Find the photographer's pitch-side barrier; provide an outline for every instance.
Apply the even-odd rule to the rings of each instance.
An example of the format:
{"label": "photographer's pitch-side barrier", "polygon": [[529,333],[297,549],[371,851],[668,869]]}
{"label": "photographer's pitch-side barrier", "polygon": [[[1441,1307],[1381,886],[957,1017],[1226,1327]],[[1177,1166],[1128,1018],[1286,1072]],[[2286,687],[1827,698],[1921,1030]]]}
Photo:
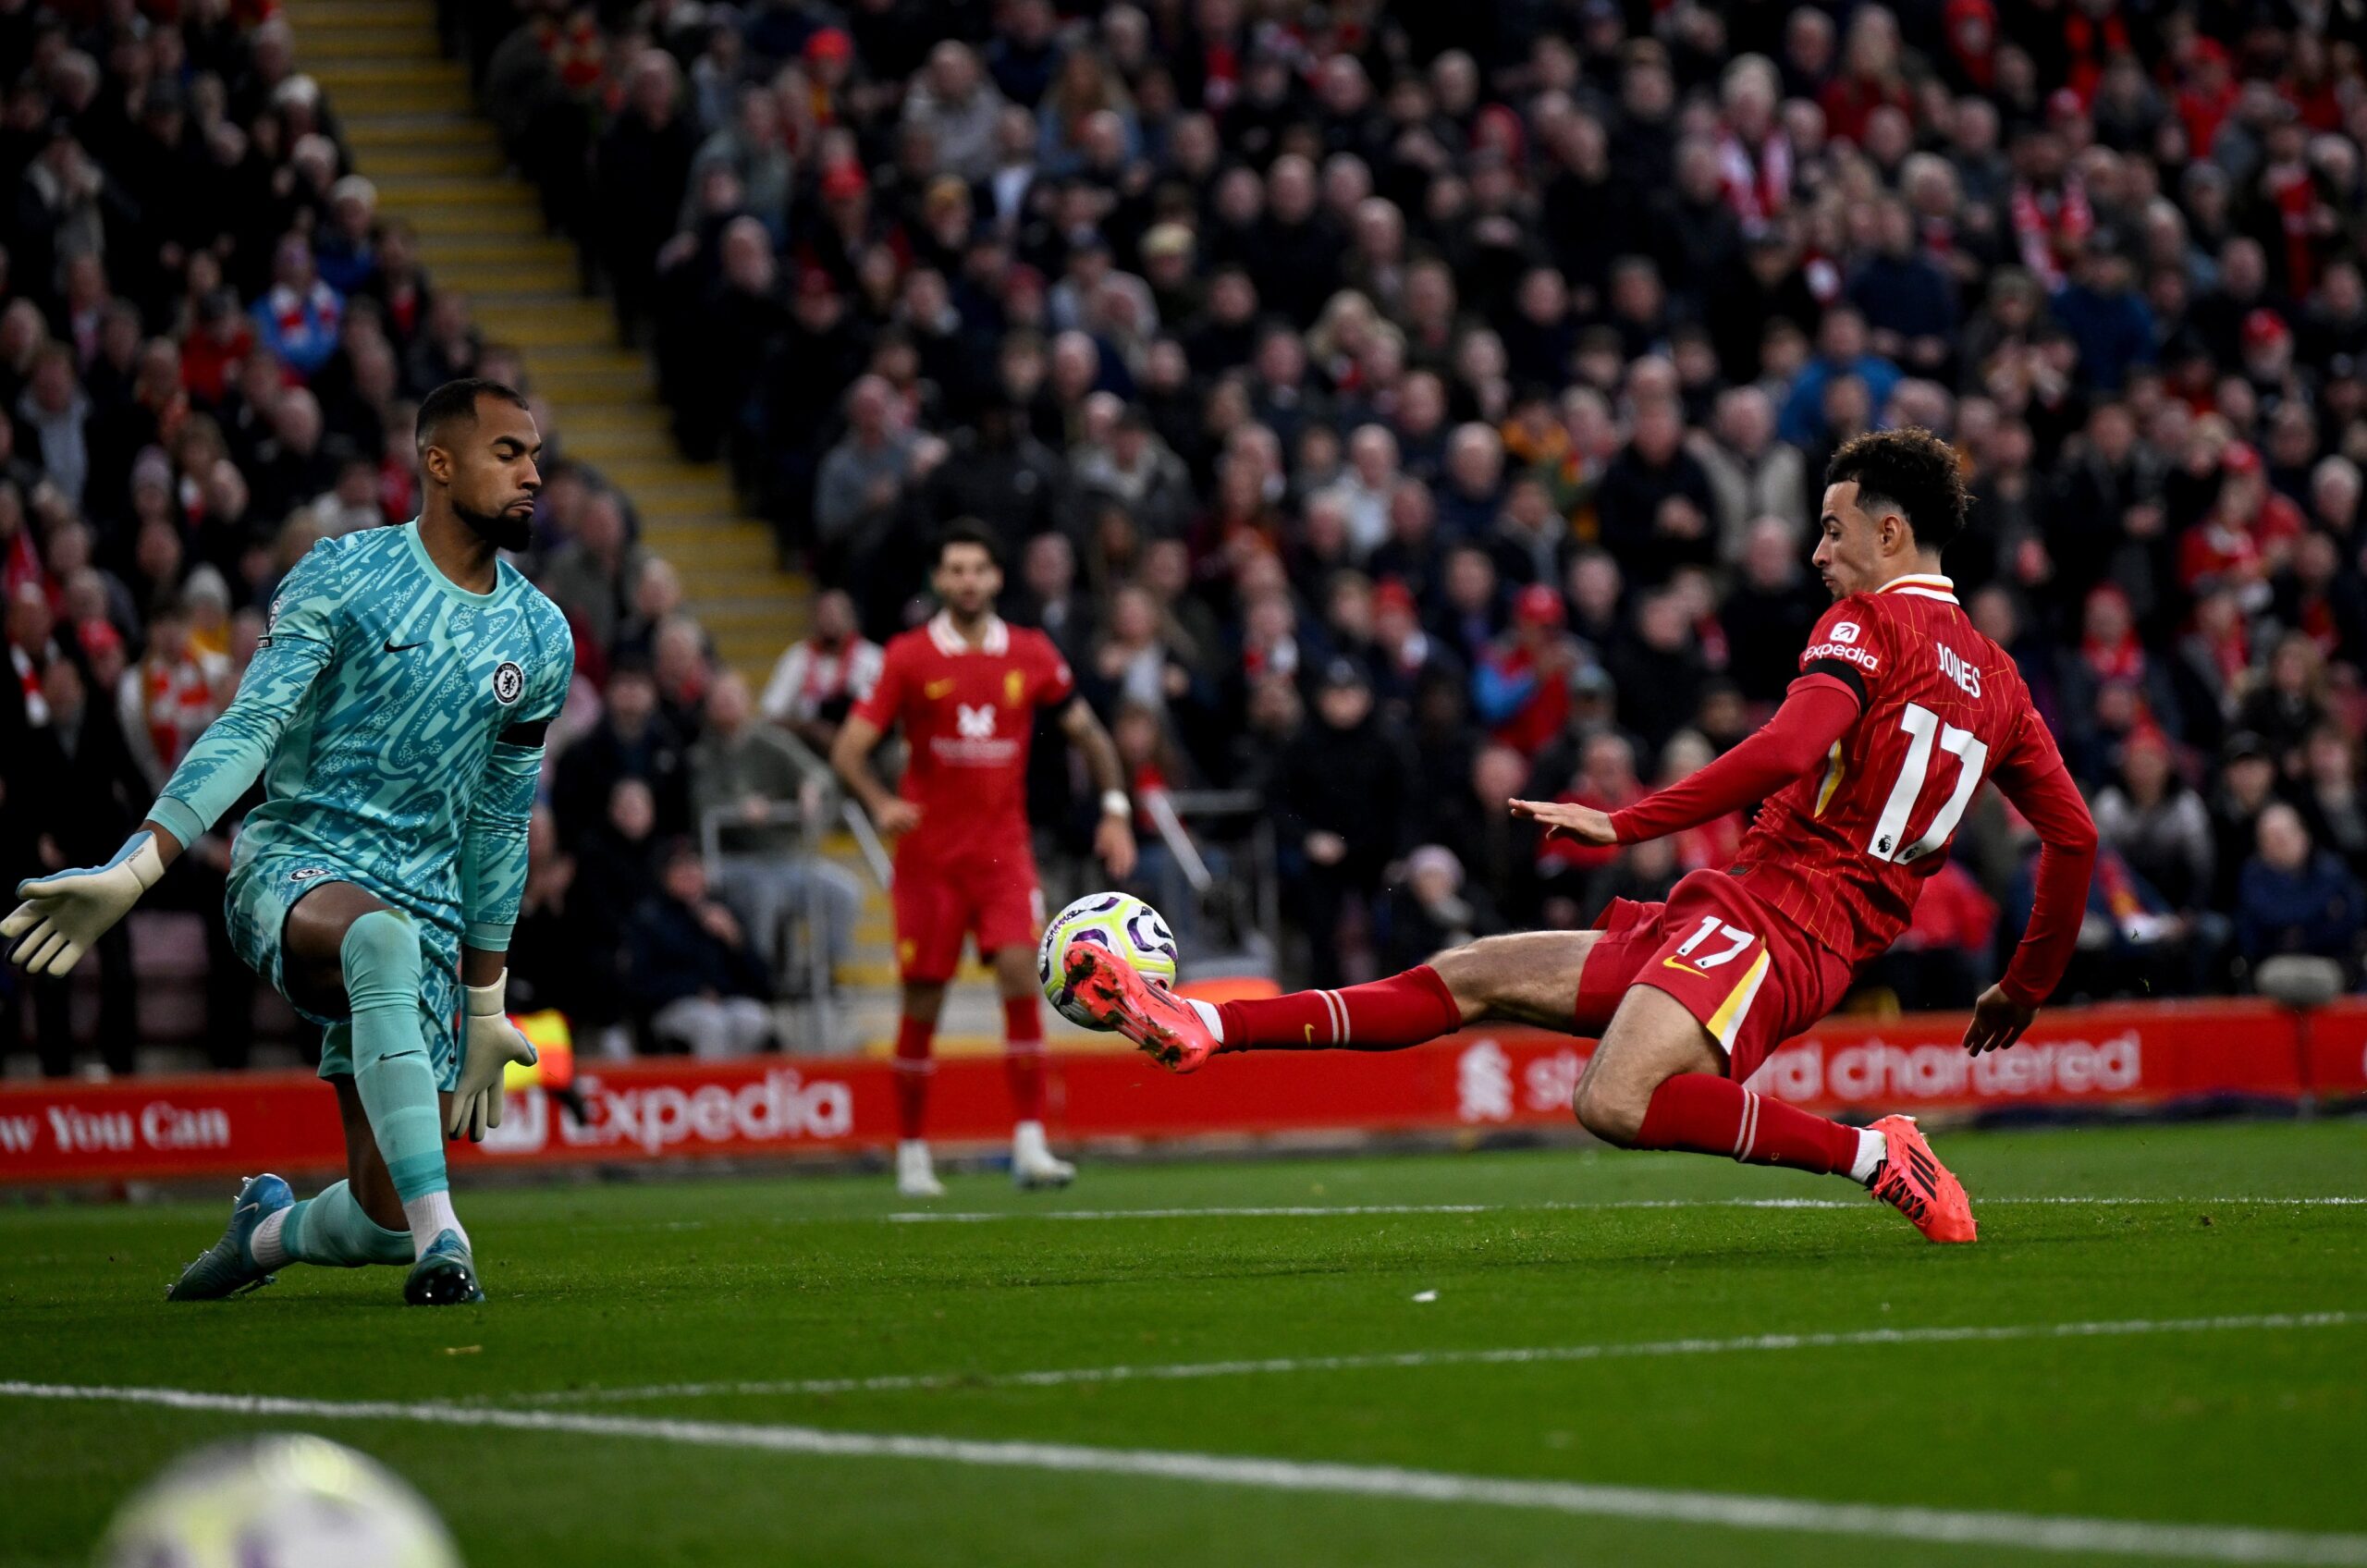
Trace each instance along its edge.
{"label": "photographer's pitch-side barrier", "polygon": [[[1962,1018],[1933,1014],[1883,1021],[1834,1020],[1770,1058],[1753,1086],[1818,1112],[1965,1114],[2010,1109],[2142,1109],[2214,1098],[2340,1100],[2367,1096],[2367,998],[2302,1014],[2254,1000],[2050,1009],[2016,1049],[1972,1060],[1956,1047]],[[1175,1078],[1132,1053],[1056,1053],[1049,1061],[1054,1139],[1176,1139],[1340,1133],[1481,1132],[1568,1125],[1570,1094],[1592,1044],[1535,1030],[1477,1028],[1426,1047],[1391,1054],[1274,1053],[1217,1059],[1193,1077]],[[891,1072],[887,1060],[771,1057],[724,1064],[669,1060],[583,1071],[576,1081],[588,1116],[579,1122],[538,1087],[512,1090],[504,1124],[481,1146],[455,1145],[460,1166],[640,1162],[663,1159],[836,1155],[887,1147],[894,1141]],[[279,1170],[286,1173],[341,1170],[345,1159],[334,1098],[303,1072],[251,1072],[0,1087],[0,1184],[82,1183]],[[949,1144],[1003,1140],[1012,1119],[1000,1061],[989,1056],[940,1062],[932,1098],[932,1135]]]}

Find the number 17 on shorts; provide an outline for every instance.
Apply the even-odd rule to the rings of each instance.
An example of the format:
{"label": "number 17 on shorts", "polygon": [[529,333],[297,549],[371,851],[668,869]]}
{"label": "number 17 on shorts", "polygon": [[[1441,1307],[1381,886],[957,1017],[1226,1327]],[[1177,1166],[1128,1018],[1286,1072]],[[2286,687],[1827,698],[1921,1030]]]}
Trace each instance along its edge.
{"label": "number 17 on shorts", "polygon": [[1702,916],[1662,949],[1650,983],[1672,995],[1699,1019],[1723,1049],[1732,1053],[1737,1035],[1764,980],[1771,962],[1765,938],[1712,913]]}

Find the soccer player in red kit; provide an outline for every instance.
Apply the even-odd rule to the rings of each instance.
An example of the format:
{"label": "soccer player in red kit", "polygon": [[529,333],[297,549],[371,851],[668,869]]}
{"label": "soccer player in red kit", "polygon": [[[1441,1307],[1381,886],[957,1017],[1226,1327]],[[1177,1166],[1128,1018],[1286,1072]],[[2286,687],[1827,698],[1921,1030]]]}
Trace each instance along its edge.
{"label": "soccer player in red kit", "polygon": [[[941,1196],[923,1133],[934,1031],[966,936],[994,970],[1004,1011],[1008,1075],[1016,1109],[1012,1173],[1022,1187],[1065,1185],[1074,1170],[1050,1154],[1043,1124],[1043,1025],[1034,951],[1044,913],[1025,810],[1026,773],[1036,708],[1058,705],[1063,732],[1084,755],[1102,802],[1095,846],[1113,879],[1123,880],[1135,864],[1130,805],[1116,749],[1086,703],[1076,695],[1069,667],[1043,631],[1006,624],[993,610],[1003,582],[993,536],[974,521],[949,528],[938,545],[932,584],[943,608],[930,621],[889,642],[877,684],[852,712],[832,747],[832,764],[885,834],[896,839],[892,893],[902,1006],[897,1042],[900,1189],[908,1196]],[[901,724],[909,754],[899,792],[890,793],[867,761],[888,729]]]}
{"label": "soccer player in red kit", "polygon": [[1482,939],[1372,985],[1216,1006],[1174,998],[1098,949],[1073,949],[1067,981],[1100,1019],[1179,1072],[1221,1051],[1266,1048],[1401,1048],[1487,1019],[1525,1023],[1600,1038],[1573,1097],[1580,1123],[1618,1146],[1686,1150],[1849,1177],[1901,1210],[1933,1242],[1972,1242],[1977,1232],[1968,1198],[1907,1116],[1883,1117],[1863,1131],[1825,1120],[1742,1086],[1774,1047],[1824,1018],[1845,995],[1857,965],[1883,952],[1901,932],[1979,786],[1993,780],[2037,829],[2042,842],[2033,915],[2003,979],[1980,997],[1962,1044],[1972,1054],[2012,1046],[2057,982],[2077,940],[2095,852],[2095,827],[2009,655],[1974,629],[1941,570],[1941,551],[1960,532],[1968,502],[1954,451],[1929,432],[1908,428],[1855,437],[1831,461],[1815,562],[1835,601],[1815,627],[1783,705],[1767,726],[1691,777],[1616,813],[1569,802],[1513,802],[1514,810],[1588,845],[1631,844],[1679,832],[1764,800],[1732,867],[1688,874],[1660,905],[1614,900],[1591,931],[1529,933]]}

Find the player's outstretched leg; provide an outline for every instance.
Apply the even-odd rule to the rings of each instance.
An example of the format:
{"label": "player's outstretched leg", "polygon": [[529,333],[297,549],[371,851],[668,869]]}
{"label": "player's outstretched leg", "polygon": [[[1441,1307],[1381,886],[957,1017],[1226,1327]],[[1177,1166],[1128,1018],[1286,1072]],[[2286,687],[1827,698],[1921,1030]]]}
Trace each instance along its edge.
{"label": "player's outstretched leg", "polygon": [[377,908],[359,915],[348,928],[338,949],[352,1032],[355,1085],[411,1231],[416,1260],[405,1282],[405,1299],[412,1305],[452,1305],[484,1300],[466,1234],[450,1203],[437,1090],[420,1022],[420,945],[416,929],[406,914]]}
{"label": "player's outstretched leg", "polygon": [[1683,1150],[1825,1174],[1846,1175],[1905,1213],[1927,1238],[1936,1242],[1971,1242],[1977,1233],[1968,1197],[1907,1118],[1888,1118],[1863,1131],[1821,1118],[1735,1084],[1700,1022],[1671,995],[1640,984],[1627,990],[1575,1092],[1574,1111],[1589,1132],[1618,1146],[1651,1150]]}
{"label": "player's outstretched leg", "polygon": [[1430,962],[1381,980],[1347,987],[1212,1004],[1182,998],[1145,982],[1124,962],[1089,943],[1072,944],[1066,975],[1070,990],[1101,1026],[1123,1034],[1160,1062],[1181,1072],[1194,1072],[1210,1054],[1248,1050],[1336,1048],[1387,1051],[1422,1044],[1485,1018],[1567,1029],[1575,1023],[1580,974],[1600,932],[1531,932],[1487,938],[1436,956]]}
{"label": "player's outstretched leg", "polygon": [[275,1229],[294,1204],[289,1185],[276,1174],[264,1173],[245,1180],[235,1197],[230,1221],[220,1238],[190,1264],[166,1292],[167,1301],[194,1301],[220,1299],[274,1283],[273,1263],[262,1261],[255,1242],[259,1229],[269,1224]]}

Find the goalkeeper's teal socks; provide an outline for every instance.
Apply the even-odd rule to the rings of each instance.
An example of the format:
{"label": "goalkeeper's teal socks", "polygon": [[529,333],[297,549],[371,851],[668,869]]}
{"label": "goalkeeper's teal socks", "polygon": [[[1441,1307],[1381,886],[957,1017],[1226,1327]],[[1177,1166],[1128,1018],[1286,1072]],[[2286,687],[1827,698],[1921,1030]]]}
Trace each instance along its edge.
{"label": "goalkeeper's teal socks", "polygon": [[352,922],[340,949],[351,1026],[356,1086],[382,1157],[410,1224],[414,1253],[423,1255],[443,1231],[462,1231],[449,1202],[438,1093],[420,1024],[421,955],[417,933],[407,915],[376,909]]}
{"label": "goalkeeper's teal socks", "polygon": [[346,1181],[339,1181],[317,1194],[265,1219],[257,1230],[253,1243],[254,1261],[266,1270],[292,1261],[344,1268],[372,1264],[410,1265],[414,1259],[414,1247],[408,1232],[386,1229],[368,1219]]}

